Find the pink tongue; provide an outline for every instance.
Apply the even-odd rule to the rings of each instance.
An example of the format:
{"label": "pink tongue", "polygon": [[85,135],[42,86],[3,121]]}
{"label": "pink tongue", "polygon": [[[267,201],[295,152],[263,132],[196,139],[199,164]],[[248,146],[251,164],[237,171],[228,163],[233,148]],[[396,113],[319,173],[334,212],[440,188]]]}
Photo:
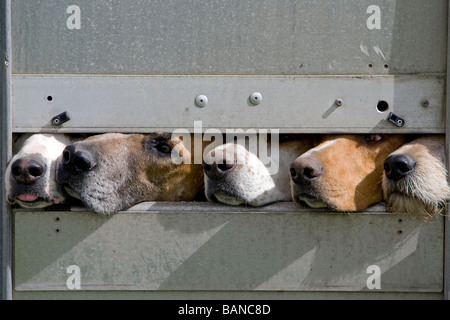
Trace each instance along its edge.
{"label": "pink tongue", "polygon": [[18,199],[25,202],[30,202],[35,201],[38,197],[38,196],[31,194],[23,194],[18,196]]}

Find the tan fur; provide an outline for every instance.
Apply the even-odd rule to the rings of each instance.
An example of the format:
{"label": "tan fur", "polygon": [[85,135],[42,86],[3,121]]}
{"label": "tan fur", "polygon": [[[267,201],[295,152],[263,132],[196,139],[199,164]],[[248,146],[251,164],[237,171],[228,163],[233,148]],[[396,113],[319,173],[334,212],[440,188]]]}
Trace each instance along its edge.
{"label": "tan fur", "polygon": [[171,151],[165,153],[158,151],[157,146],[166,145],[182,154],[184,159],[190,159],[191,153],[184,145],[182,141],[172,140],[170,133],[138,134],[126,134],[111,133],[93,136],[66,148],[66,163],[72,153],[82,152],[90,161],[93,167],[81,172],[75,172],[68,164],[64,163],[64,157],[57,170],[57,181],[73,196],[80,198],[87,208],[96,213],[107,214],[126,209],[133,205],[143,201],[191,201],[202,191],[203,183],[203,172],[201,164],[175,164],[172,160]]}
{"label": "tan fur", "polygon": [[301,161],[314,161],[320,164],[322,172],[320,176],[310,181],[305,181],[305,179],[291,178],[291,192],[294,201],[302,205],[306,204],[315,208],[326,208],[333,211],[348,212],[360,211],[364,210],[369,206],[382,200],[382,191],[381,182],[383,171],[383,162],[387,155],[400,146],[406,141],[406,137],[402,136],[358,135],[328,135],[323,138],[321,143],[298,158],[291,164],[291,170],[295,170]]}
{"label": "tan fur", "polygon": [[412,157],[416,163],[414,170],[406,176],[400,179],[396,180],[389,179],[384,172],[383,177],[383,190],[386,203],[386,210],[389,212],[404,213],[412,214],[423,218],[435,216],[443,212],[446,205],[446,201],[450,198],[450,188],[447,181],[447,172],[445,166],[445,137],[433,135],[419,138],[406,144],[391,154],[392,155],[406,154]]}

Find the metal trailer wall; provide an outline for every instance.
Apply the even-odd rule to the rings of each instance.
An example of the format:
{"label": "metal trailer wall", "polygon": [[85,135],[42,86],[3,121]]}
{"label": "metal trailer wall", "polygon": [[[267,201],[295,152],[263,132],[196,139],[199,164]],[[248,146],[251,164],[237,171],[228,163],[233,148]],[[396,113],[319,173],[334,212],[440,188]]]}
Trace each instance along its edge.
{"label": "metal trailer wall", "polygon": [[[201,120],[203,128],[278,128],[283,132],[320,132],[324,129],[336,132],[445,132],[444,103],[446,67],[446,2],[403,1],[351,1],[263,1],[255,5],[251,2],[219,1],[198,2],[186,1],[153,2],[135,1],[131,4],[118,1],[103,2],[77,1],[77,11],[71,8],[73,3],[47,0],[36,3],[13,2],[12,30],[13,34],[14,112],[13,129],[18,132],[54,131],[63,132],[119,131],[134,132],[159,129],[192,128],[196,120]],[[50,124],[51,117],[68,110],[72,120],[57,128]],[[403,117],[407,124],[400,130],[386,120],[390,111]],[[257,107],[248,102],[252,92],[261,92],[263,101]],[[209,101],[205,107],[199,107],[193,102],[199,94],[206,95]],[[336,108],[335,99],[343,99],[343,107]],[[377,108],[380,101],[384,101],[388,108]],[[38,112],[28,113],[31,104]],[[123,112],[124,106],[129,106],[129,112]]]}
{"label": "metal trailer wall", "polygon": [[[11,42],[10,35],[10,9],[11,11],[10,1],[2,1],[0,3],[0,83],[0,125],[1,157],[0,161],[2,174],[7,163],[11,156],[11,115],[11,71],[9,58],[11,50],[10,46]],[[1,288],[0,293],[0,299],[11,299],[12,295],[12,216],[9,204],[6,202],[4,188],[3,173],[0,178],[2,189],[2,194],[0,198],[0,284]]]}
{"label": "metal trailer wall", "polygon": [[[448,67],[450,64],[450,25],[448,22],[447,41],[447,75],[446,98],[446,147],[447,171],[450,166],[450,139],[447,137],[450,137],[450,113],[448,109],[450,105],[450,95],[448,94],[450,91],[450,75],[448,71]],[[445,263],[444,268],[444,281],[445,279],[444,288],[444,297],[446,300],[450,300],[450,239],[450,212],[447,206],[447,215],[445,221],[445,255],[444,259]],[[450,20],[450,5],[448,11],[449,22]],[[450,182],[450,177],[448,177],[448,178]]]}
{"label": "metal trailer wall", "polygon": [[[1,112],[0,131],[0,138],[2,139],[8,133],[4,132],[3,116],[5,108],[5,103],[4,99],[5,95],[3,91],[4,90],[5,72],[4,66],[2,64],[0,75],[0,108]],[[3,262],[3,233],[3,219],[0,219],[0,228],[1,232],[0,243],[0,268],[1,272],[0,281],[0,288],[2,288],[0,295],[1,299],[3,296],[3,285],[4,281]],[[0,22],[1,30],[6,30],[5,29],[4,0],[0,4]],[[2,52],[2,57],[4,56],[5,48],[4,32],[2,31],[2,34],[0,36],[0,52]],[[2,212],[1,217],[3,218],[6,207],[4,196],[2,191],[2,197],[0,198],[1,212]],[[4,154],[3,148],[1,148],[1,159],[0,161],[2,170],[5,166],[7,160]],[[0,180],[2,187],[3,185],[3,177],[1,177]],[[3,140],[2,143],[3,146]]]}
{"label": "metal trailer wall", "polygon": [[[448,1],[306,1],[242,1],[132,1],[65,1],[47,0],[35,1],[2,1],[2,50],[10,53],[9,68],[2,68],[2,169],[11,155],[11,134],[17,132],[141,132],[182,128],[193,129],[195,121],[202,120],[202,128],[275,128],[288,133],[348,132],[353,133],[447,133],[446,111],[448,15]],[[448,233],[444,232],[444,217],[427,223],[403,215],[385,214],[383,206],[377,205],[366,212],[353,214],[333,214],[299,209],[291,203],[273,205],[259,209],[226,207],[207,203],[144,203],[110,217],[99,217],[75,207],[72,211],[50,212],[17,209],[12,213],[2,197],[2,299],[65,298],[258,298],[283,299],[310,298],[448,298]],[[375,265],[381,269],[382,289],[368,288],[369,267]],[[81,290],[68,286],[68,267],[79,267],[81,274]],[[52,116],[69,111],[72,120],[57,128],[50,123]],[[402,128],[385,120],[391,111],[407,121]],[[264,101],[256,106],[249,103],[249,94],[261,92]],[[195,96],[205,94],[210,101],[203,108],[195,104]],[[387,110],[377,107],[380,101],[387,103]],[[343,106],[336,107],[336,98],[343,99]]]}

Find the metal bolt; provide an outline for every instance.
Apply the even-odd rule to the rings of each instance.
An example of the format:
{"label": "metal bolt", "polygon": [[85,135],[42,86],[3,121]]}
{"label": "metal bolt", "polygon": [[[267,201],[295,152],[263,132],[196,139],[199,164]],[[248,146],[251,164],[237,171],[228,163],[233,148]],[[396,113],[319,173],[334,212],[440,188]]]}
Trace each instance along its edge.
{"label": "metal bolt", "polygon": [[403,127],[405,124],[405,120],[391,112],[390,112],[387,118],[388,121],[399,127]]}
{"label": "metal bolt", "polygon": [[64,112],[52,118],[51,123],[55,126],[59,126],[69,121],[70,119],[70,118],[67,112]]}
{"label": "metal bolt", "polygon": [[262,97],[261,93],[257,92],[255,92],[251,94],[249,98],[250,102],[254,105],[258,105],[259,104],[262,102]]}
{"label": "metal bolt", "polygon": [[342,98],[337,98],[335,101],[336,106],[337,106],[339,107],[343,105],[343,103],[344,103]]}
{"label": "metal bolt", "polygon": [[195,103],[197,107],[204,107],[206,106],[208,102],[208,98],[204,95],[198,95],[195,100]]}
{"label": "metal bolt", "polygon": [[4,58],[4,64],[6,69],[10,68],[9,67],[9,56],[6,54]]}
{"label": "metal bolt", "polygon": [[425,107],[429,107],[430,103],[429,100],[425,99],[424,98],[421,102],[422,106]]}

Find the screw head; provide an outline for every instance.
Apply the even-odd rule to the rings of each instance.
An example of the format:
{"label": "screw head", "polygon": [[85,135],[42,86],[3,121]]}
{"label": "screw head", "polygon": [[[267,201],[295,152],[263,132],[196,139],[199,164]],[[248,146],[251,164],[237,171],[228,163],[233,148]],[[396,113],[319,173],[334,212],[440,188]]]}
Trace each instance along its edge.
{"label": "screw head", "polygon": [[343,105],[343,103],[344,103],[342,98],[337,98],[335,101],[336,106],[337,106],[339,107]]}
{"label": "screw head", "polygon": [[197,107],[204,107],[206,106],[208,102],[208,98],[204,95],[198,95],[195,99],[195,103]]}
{"label": "screw head", "polygon": [[250,102],[254,105],[258,105],[259,104],[262,102],[262,97],[261,93],[257,92],[255,92],[251,94],[249,98]]}

